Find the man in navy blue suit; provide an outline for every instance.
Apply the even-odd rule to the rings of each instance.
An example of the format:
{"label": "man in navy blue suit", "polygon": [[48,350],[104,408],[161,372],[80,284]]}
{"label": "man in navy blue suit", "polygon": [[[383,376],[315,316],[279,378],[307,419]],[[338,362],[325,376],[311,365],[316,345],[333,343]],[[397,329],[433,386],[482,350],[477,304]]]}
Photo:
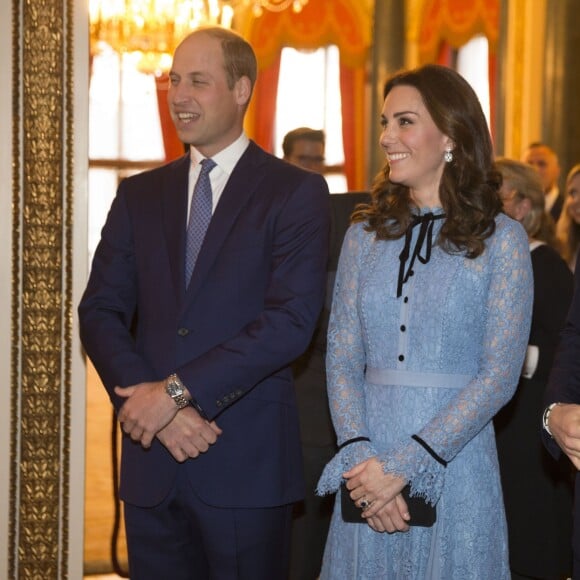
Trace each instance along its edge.
{"label": "man in navy blue suit", "polygon": [[[576,469],[580,471],[580,257],[575,266],[575,288],[571,306],[564,329],[561,334],[561,340],[553,365],[545,395],[546,407],[543,414],[543,424],[542,435],[545,444],[554,457],[558,458],[562,451],[568,456]],[[574,580],[580,580],[580,475],[577,471],[575,485],[574,530],[573,536],[574,568],[573,576]]]}
{"label": "man in navy blue suit", "polygon": [[[112,205],[93,262],[90,278],[79,308],[81,339],[109,394],[124,432],[120,491],[124,504],[131,580],[227,579],[282,580],[287,574],[292,504],[302,498],[304,487],[297,412],[290,365],[309,344],[324,298],[329,230],[328,189],[322,176],[289,165],[262,150],[243,133],[243,120],[255,82],[257,66],[253,49],[238,34],[216,27],[197,29],[177,47],[170,75],[169,106],[179,137],[191,147],[189,153],[172,164],[123,180]],[[185,270],[188,227],[201,245],[190,280]],[[210,203],[207,230],[196,224],[202,222],[196,200],[209,193]]]}

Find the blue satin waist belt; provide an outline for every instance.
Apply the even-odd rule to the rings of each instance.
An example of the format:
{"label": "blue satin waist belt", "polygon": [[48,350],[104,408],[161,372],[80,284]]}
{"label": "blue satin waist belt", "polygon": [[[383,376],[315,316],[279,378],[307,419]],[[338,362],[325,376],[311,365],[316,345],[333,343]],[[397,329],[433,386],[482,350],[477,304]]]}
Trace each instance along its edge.
{"label": "blue satin waist belt", "polygon": [[456,374],[434,373],[427,373],[376,368],[366,368],[365,378],[368,383],[382,385],[412,386],[417,387],[452,388],[458,389],[463,387],[472,379],[472,375]]}

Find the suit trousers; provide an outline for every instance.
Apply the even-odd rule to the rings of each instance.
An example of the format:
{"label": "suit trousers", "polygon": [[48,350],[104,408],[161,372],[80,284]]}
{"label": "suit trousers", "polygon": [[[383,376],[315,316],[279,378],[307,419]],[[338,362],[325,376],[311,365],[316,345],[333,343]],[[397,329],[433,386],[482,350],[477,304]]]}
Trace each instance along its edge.
{"label": "suit trousers", "polygon": [[295,504],[293,511],[291,543],[290,572],[289,580],[316,580],[320,574],[326,540],[334,505],[335,495],[329,495],[321,497],[316,494],[317,483],[325,466],[336,453],[336,445],[318,447],[303,445],[304,467],[306,488],[304,500]]}
{"label": "suit trousers", "polygon": [[214,507],[203,503],[197,496],[189,483],[185,469],[179,469],[175,484],[170,493],[161,504],[148,509],[126,503],[124,507],[129,563],[130,580],[159,580],[163,578],[174,580],[270,580],[287,578],[288,570],[292,505],[264,508],[247,509]]}

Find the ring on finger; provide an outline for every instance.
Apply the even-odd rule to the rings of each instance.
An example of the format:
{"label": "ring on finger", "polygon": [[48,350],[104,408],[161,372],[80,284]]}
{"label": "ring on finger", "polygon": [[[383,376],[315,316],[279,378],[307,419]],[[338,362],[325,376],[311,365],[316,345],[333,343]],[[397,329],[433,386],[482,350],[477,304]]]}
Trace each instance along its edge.
{"label": "ring on finger", "polygon": [[368,508],[370,506],[372,502],[370,502],[365,498],[363,498],[360,502],[359,504],[360,508],[364,510]]}

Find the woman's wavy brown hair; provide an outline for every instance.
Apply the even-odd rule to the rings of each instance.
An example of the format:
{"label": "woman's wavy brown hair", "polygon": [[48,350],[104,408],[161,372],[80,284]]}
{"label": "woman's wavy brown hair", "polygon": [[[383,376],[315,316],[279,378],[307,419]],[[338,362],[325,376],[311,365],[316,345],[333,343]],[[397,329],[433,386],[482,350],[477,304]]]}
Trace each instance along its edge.
{"label": "woman's wavy brown hair", "polygon": [[[495,231],[495,216],[503,209],[499,193],[501,178],[494,165],[492,143],[486,120],[477,96],[466,80],[450,68],[430,64],[413,70],[397,73],[387,81],[384,90],[384,99],[395,86],[411,86],[418,90],[428,111],[439,130],[454,142],[453,161],[445,164],[439,190],[442,205],[447,217],[441,229],[438,242],[448,253],[465,253],[467,257],[474,258],[483,253],[486,239]],[[409,196],[409,187],[389,182],[389,166],[387,161],[373,183],[370,203],[357,209],[353,216],[355,222],[367,221],[365,229],[370,232],[375,232],[377,239],[386,240],[403,236],[410,222],[414,203]]]}

